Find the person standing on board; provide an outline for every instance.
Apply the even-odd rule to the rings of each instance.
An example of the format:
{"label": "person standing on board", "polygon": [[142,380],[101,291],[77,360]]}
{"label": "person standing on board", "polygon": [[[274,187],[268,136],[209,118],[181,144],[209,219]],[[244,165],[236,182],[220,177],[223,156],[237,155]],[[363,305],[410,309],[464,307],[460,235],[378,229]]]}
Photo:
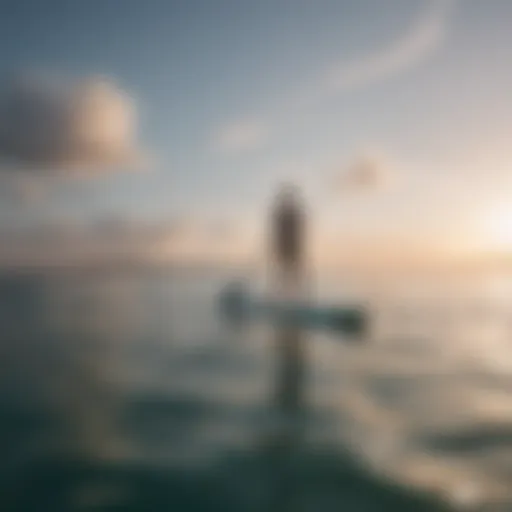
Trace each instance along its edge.
{"label": "person standing on board", "polygon": [[[278,299],[295,301],[303,299],[305,268],[305,217],[302,205],[299,200],[297,189],[291,185],[284,185],[278,193],[276,203],[272,212],[271,225],[270,255],[273,268],[271,285],[277,295]],[[298,326],[285,323],[276,326],[276,347],[278,358],[277,368],[276,399],[278,409],[287,415],[297,413],[302,407],[302,388],[304,360],[302,338],[303,334]]]}

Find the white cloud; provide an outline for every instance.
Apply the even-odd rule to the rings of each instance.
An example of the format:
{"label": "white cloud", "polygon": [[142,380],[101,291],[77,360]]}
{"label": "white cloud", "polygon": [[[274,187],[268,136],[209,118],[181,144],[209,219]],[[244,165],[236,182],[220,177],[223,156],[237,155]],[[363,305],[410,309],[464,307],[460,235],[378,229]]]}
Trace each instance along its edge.
{"label": "white cloud", "polygon": [[255,121],[240,121],[226,124],[218,129],[213,138],[213,146],[216,151],[233,154],[234,153],[242,153],[256,149],[264,145],[268,136],[268,128],[264,123]]}
{"label": "white cloud", "polygon": [[418,64],[429,56],[442,44],[447,32],[449,17],[456,0],[435,0],[429,3],[429,8],[408,28],[406,32],[397,37],[394,41],[375,52],[351,63],[339,65],[329,72],[327,78],[328,86],[334,90],[341,91],[358,87],[387,78]]}
{"label": "white cloud", "polygon": [[262,117],[259,122],[241,120],[217,128],[213,136],[215,150],[226,153],[237,153],[261,148],[268,141],[275,126],[289,125],[291,120],[297,117],[308,122],[308,109],[319,102],[325,100],[326,94],[339,93],[371,84],[391,77],[419,64],[435,52],[443,43],[447,35],[451,13],[459,0],[429,0],[427,9],[421,13],[403,33],[397,35],[395,39],[389,43],[380,45],[374,53],[357,58],[351,62],[334,64],[304,88],[298,86],[295,90],[287,91],[275,110]]}
{"label": "white cloud", "polygon": [[76,171],[87,172],[129,168],[140,165],[143,159],[137,147],[136,134],[136,111],[134,101],[110,80],[95,77],[75,82],[67,82],[60,79],[47,79],[38,76],[20,79],[12,83],[0,93],[0,160],[5,169],[39,172],[50,171]]}
{"label": "white cloud", "polygon": [[335,190],[337,194],[349,194],[367,192],[378,192],[389,186],[394,178],[395,172],[389,160],[382,155],[375,153],[366,152],[359,155],[343,169],[334,175],[334,183],[329,184],[330,190]]}

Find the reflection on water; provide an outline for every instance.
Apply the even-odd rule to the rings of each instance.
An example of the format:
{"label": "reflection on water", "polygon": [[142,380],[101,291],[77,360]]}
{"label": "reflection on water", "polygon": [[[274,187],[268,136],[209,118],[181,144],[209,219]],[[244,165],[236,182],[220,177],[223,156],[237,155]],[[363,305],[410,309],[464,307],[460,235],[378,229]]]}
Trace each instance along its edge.
{"label": "reflection on water", "polygon": [[[304,346],[308,364],[303,368],[288,368],[288,373],[303,372],[305,385],[299,401],[281,370],[281,402],[275,402],[277,360],[273,336],[263,325],[241,333],[227,330],[215,315],[215,295],[225,281],[222,275],[200,276],[153,275],[125,277],[63,275],[48,276],[4,276],[0,281],[0,319],[2,328],[0,390],[0,421],[2,510],[52,511],[97,510],[281,510],[300,511],[441,510],[441,502],[457,508],[481,502],[506,503],[512,475],[512,408],[507,306],[503,287],[484,288],[481,282],[438,294],[419,287],[411,296],[366,292],[375,323],[371,341],[361,346],[345,346],[338,337],[309,334]],[[333,298],[340,283],[320,292]],[[290,420],[290,404],[295,404],[294,421]]]}

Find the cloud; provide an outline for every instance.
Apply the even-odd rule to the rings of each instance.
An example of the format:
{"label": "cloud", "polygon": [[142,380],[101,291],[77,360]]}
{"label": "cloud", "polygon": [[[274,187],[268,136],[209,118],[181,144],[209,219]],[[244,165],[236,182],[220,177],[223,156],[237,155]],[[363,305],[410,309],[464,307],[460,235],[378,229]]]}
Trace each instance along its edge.
{"label": "cloud", "polygon": [[234,222],[221,219],[202,219],[189,217],[180,219],[173,224],[172,235],[161,241],[158,252],[160,259],[190,263],[199,261],[204,263],[213,262],[222,263],[246,261],[251,258],[251,255],[254,251],[254,241],[249,233]]}
{"label": "cloud", "polygon": [[226,263],[232,261],[237,262],[247,258],[250,246],[241,234],[237,227],[221,220],[207,219],[178,218],[168,222],[153,222],[114,216],[108,216],[86,223],[82,223],[65,219],[26,226],[22,228],[3,228],[0,232],[0,268],[27,267],[86,267],[92,265],[104,266],[117,265],[124,262],[137,265],[146,265],[177,262],[186,263]]}
{"label": "cloud", "polygon": [[457,0],[435,0],[429,3],[429,8],[402,34],[384,48],[351,63],[340,65],[331,70],[327,75],[327,82],[329,87],[337,91],[341,91],[366,85],[392,76],[418,64],[431,55],[442,43],[446,36],[449,17]]}
{"label": "cloud", "polygon": [[79,81],[69,82],[59,79],[50,79],[38,76],[19,79],[12,82],[0,92],[0,160],[4,169],[32,172],[78,171],[88,173],[116,169],[123,169],[141,165],[144,160],[136,145],[136,110],[133,100],[110,80],[94,77]]}
{"label": "cloud", "polygon": [[325,100],[327,95],[336,94],[366,86],[392,77],[423,62],[443,44],[448,32],[450,17],[459,0],[429,0],[427,9],[421,13],[406,30],[389,43],[380,45],[374,53],[357,58],[351,62],[336,63],[313,78],[312,82],[304,87],[300,86],[286,93],[273,111],[262,115],[258,122],[245,119],[226,124],[216,128],[213,135],[213,147],[219,152],[228,154],[245,152],[263,147],[269,140],[271,135],[281,128],[303,121],[309,123],[308,109]]}
{"label": "cloud", "polygon": [[16,229],[3,229],[0,233],[0,267],[33,266],[40,267],[79,266],[91,263],[115,261],[121,259],[137,259],[153,245],[159,236],[152,227],[128,221],[100,220],[90,224],[82,224],[64,219],[58,222],[40,223]]}
{"label": "cloud", "polygon": [[255,121],[241,121],[226,124],[217,129],[213,137],[213,149],[219,152],[233,154],[242,153],[256,149],[264,145],[268,136],[268,128],[264,123]]}
{"label": "cloud", "polygon": [[390,185],[394,177],[391,165],[388,160],[381,155],[370,153],[363,153],[355,158],[348,166],[334,176],[334,183],[329,184],[330,189],[334,189],[336,193],[349,194],[357,193],[378,192]]}

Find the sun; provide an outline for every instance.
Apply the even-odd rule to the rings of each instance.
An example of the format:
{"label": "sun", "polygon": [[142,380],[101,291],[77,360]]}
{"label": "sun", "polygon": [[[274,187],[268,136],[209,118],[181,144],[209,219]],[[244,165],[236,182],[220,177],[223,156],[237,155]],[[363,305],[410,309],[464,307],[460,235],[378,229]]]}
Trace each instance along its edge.
{"label": "sun", "polygon": [[512,201],[509,203],[499,203],[492,205],[489,209],[488,213],[485,217],[485,221],[483,227],[484,231],[483,235],[487,243],[492,246],[498,248],[508,249],[512,250]]}

